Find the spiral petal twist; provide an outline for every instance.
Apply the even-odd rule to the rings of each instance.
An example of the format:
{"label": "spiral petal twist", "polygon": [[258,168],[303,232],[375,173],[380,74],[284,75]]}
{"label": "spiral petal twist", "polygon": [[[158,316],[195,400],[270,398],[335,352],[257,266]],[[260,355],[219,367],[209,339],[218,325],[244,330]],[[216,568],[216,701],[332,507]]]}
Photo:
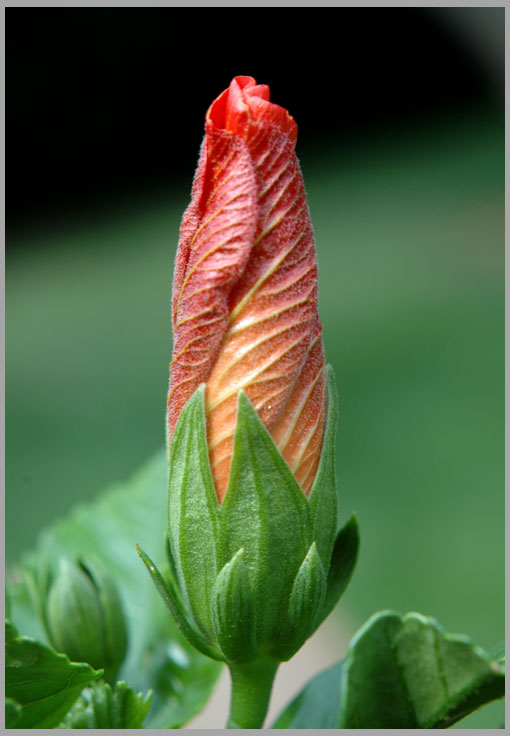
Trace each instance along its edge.
{"label": "spiral petal twist", "polygon": [[168,426],[170,439],[183,406],[201,383],[206,383],[205,406],[210,463],[218,499],[222,502],[228,483],[236,419],[237,393],[244,390],[306,495],[311,490],[322,449],[326,409],[326,394],[322,330],[317,307],[317,264],[313,234],[301,172],[295,153],[298,126],[285,109],[269,101],[269,88],[241,75],[213,102],[206,115],[206,131],[192,191],[192,199],[182,219],[173,285],[172,314],[174,342],[168,399]]}

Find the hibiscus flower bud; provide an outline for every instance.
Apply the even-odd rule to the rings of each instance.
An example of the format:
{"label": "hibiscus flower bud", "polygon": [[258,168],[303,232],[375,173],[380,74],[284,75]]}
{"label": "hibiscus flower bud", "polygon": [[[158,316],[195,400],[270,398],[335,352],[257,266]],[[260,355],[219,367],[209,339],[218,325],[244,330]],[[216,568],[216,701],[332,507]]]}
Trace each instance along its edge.
{"label": "hibiscus flower bud", "polygon": [[174,277],[172,308],[174,339],[168,400],[168,421],[170,438],[183,407],[200,384],[205,382],[205,407],[209,456],[218,500],[222,501],[228,484],[239,391],[244,390],[306,495],[313,485],[322,447],[326,408],[326,393],[322,331],[317,308],[317,266],[313,233],[300,169],[295,152],[297,125],[285,109],[269,101],[269,88],[250,77],[237,77],[212,104],[206,115],[206,132],[193,187],[192,200],[183,218]]}
{"label": "hibiscus flower bud", "polygon": [[248,77],[237,77],[207,110],[205,135],[190,204],[183,217],[174,276],[172,312],[174,339],[168,400],[169,471],[167,573],[164,577],[141,549],[139,553],[176,622],[190,642],[206,655],[228,663],[232,677],[231,727],[260,728],[278,663],[291,657],[330,612],[349,581],[356,559],[358,536],[354,518],[337,534],[338,502],[335,481],[335,441],[337,401],[331,367],[326,368],[317,305],[317,268],[314,241],[301,173],[295,153],[297,126],[286,110],[269,101],[269,88]]}

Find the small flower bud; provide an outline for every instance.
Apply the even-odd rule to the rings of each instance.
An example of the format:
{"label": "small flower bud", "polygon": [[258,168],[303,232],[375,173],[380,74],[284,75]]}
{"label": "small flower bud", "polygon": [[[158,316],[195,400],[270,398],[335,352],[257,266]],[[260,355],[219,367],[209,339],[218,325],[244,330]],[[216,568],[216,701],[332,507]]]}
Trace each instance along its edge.
{"label": "small flower bud", "polygon": [[101,668],[105,670],[105,679],[113,683],[125,657],[127,649],[127,632],[125,619],[118,593],[110,575],[98,561],[90,559],[80,560],[74,563],[62,558],[55,577],[50,586],[46,603],[46,619],[49,637],[54,648],[66,654],[72,661],[86,662],[96,669]]}

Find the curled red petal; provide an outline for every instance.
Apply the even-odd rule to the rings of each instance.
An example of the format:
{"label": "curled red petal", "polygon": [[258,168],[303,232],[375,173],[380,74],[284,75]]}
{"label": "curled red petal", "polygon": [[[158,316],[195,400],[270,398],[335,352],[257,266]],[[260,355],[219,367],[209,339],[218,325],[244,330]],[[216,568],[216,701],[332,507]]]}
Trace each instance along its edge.
{"label": "curled red petal", "polygon": [[246,265],[250,252],[257,220],[256,184],[250,155],[242,141],[216,133],[208,136],[201,157],[194,184],[192,201],[183,218],[174,277],[172,307],[174,335],[174,345],[170,373],[170,385],[168,399],[168,423],[171,436],[180,412],[199,384],[207,380],[215,361],[228,323],[230,291]]}
{"label": "curled red petal", "polygon": [[206,128],[207,134],[215,129],[243,137],[248,143],[261,127],[272,127],[286,135],[294,145],[297,139],[297,125],[286,109],[269,101],[269,87],[265,85],[258,85],[252,77],[246,76],[238,76],[233,79],[228,89],[223,92],[211,105],[206,116]]}

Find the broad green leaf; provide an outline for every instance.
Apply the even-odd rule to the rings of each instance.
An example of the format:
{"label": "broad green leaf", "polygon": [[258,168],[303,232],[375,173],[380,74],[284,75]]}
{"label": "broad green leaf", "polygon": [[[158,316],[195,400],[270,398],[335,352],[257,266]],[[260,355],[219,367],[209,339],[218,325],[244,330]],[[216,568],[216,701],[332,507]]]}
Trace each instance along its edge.
{"label": "broad green leaf", "polygon": [[217,559],[216,542],[218,518],[220,508],[216,495],[210,470],[204,414],[204,385],[197,389],[180,414],[170,447],[169,466],[168,518],[170,545],[180,583],[197,622],[211,643],[214,638],[210,625],[210,606],[212,587],[220,566]]}
{"label": "broad green leaf", "polygon": [[83,691],[79,699],[68,713],[59,727],[69,729],[139,729],[144,727],[144,722],[151,705],[151,692],[144,697],[142,693],[135,694],[129,686],[123,681],[117,682],[113,690],[109,684],[102,681],[94,684]]}
{"label": "broad green leaf", "polygon": [[301,729],[348,728],[381,729],[444,728],[450,726],[479,707],[504,695],[504,674],[498,662],[464,636],[446,634],[435,620],[414,612],[403,616],[387,610],[372,616],[351,641],[346,659],[314,677],[280,715],[271,728]]}
{"label": "broad green leaf", "polygon": [[294,700],[288,705],[275,722],[271,728],[275,729],[337,729],[340,715],[340,691],[343,662],[336,664],[312,678]]}
{"label": "broad green leaf", "polygon": [[[55,569],[60,557],[71,559],[89,554],[99,557],[113,577],[118,589],[128,624],[129,652],[119,675],[137,692],[154,691],[152,707],[146,722],[147,727],[174,728],[182,725],[200,711],[211,693],[221,670],[221,665],[208,659],[196,651],[179,632],[136,552],[136,542],[149,551],[161,570],[166,568],[166,533],[167,465],[165,452],[161,451],[127,482],[107,490],[90,504],[77,507],[67,517],[48,528],[40,535],[35,550],[25,562],[37,568],[39,560],[47,560]],[[41,637],[42,629],[27,590],[27,584],[23,565],[11,573],[13,584],[9,586],[12,618],[22,632]],[[190,688],[191,682],[200,682],[200,687]]]}
{"label": "broad green leaf", "polygon": [[465,636],[446,634],[434,619],[413,612],[402,616],[392,611],[383,611],[375,615],[364,625],[351,642],[343,671],[340,728],[439,728],[448,727],[480,706],[504,695],[504,674],[497,662]]}
{"label": "broad green leaf", "polygon": [[238,396],[237,421],[228,487],[221,509],[222,534],[226,548],[225,563],[241,548],[245,549],[244,561],[249,571],[257,615],[258,638],[263,641],[277,628],[278,618],[284,615],[294,579],[312,541],[310,512],[307,500],[287,465],[245,394],[241,391]]}
{"label": "broad green leaf", "polygon": [[308,498],[310,507],[313,525],[313,537],[317,544],[318,552],[325,569],[327,569],[333,548],[338,521],[338,494],[336,484],[336,438],[338,418],[338,397],[333,367],[329,365],[326,367],[327,377],[327,416],[321,457],[314,482]]}
{"label": "broad green leaf", "polygon": [[156,705],[150,713],[145,727],[155,729],[178,728],[202,710],[210,695],[221,671],[223,664],[198,654],[190,645],[185,646],[173,639],[158,647],[152,653],[151,677],[147,681],[154,694]]}
{"label": "broad green leaf", "polygon": [[[52,649],[28,637],[20,637],[12,625],[6,624],[6,680],[5,691],[6,697],[17,704],[20,709],[15,720],[15,728],[53,728],[60,722],[86,685],[101,676],[102,672],[93,670],[88,664],[71,662],[65,655],[57,653]],[[13,718],[15,710],[11,702],[9,709],[9,717]]]}

